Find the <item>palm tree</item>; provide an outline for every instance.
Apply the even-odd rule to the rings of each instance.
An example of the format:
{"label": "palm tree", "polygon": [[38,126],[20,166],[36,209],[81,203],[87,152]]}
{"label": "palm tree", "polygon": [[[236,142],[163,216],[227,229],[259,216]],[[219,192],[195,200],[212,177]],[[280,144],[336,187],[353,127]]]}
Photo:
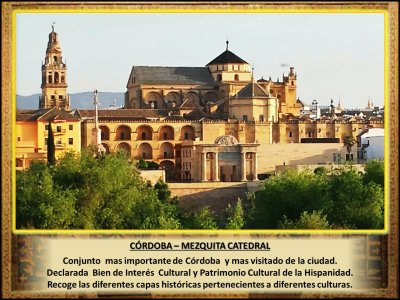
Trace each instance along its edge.
{"label": "palm tree", "polygon": [[350,159],[350,155],[352,151],[352,148],[356,142],[356,139],[352,136],[349,135],[344,137],[344,147],[345,145],[347,150],[348,156]]}

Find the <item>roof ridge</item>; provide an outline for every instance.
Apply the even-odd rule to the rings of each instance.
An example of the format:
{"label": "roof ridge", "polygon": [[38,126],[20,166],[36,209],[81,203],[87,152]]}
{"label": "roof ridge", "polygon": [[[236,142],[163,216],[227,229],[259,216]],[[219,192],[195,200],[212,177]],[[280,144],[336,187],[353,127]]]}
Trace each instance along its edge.
{"label": "roof ridge", "polygon": [[224,51],[219,55],[207,64],[206,66],[213,64],[217,64],[236,63],[241,63],[248,64],[248,62],[247,62],[231,51],[227,49],[227,50]]}
{"label": "roof ridge", "polygon": [[50,109],[39,117],[36,119],[39,120],[41,119],[52,111],[56,109],[56,107],[54,107]]}

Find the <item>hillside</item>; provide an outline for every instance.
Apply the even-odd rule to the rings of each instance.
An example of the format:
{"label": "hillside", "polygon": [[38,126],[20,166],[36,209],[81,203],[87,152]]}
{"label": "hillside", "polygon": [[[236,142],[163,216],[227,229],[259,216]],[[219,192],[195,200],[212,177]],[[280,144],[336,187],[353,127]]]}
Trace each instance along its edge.
{"label": "hillside", "polygon": [[[83,92],[79,93],[70,94],[71,102],[71,109],[94,109],[93,100],[93,92]],[[116,100],[115,105],[118,106],[124,106],[124,93],[106,92],[99,92],[100,108],[107,108],[114,105],[114,100]],[[17,94],[16,101],[17,109],[38,109],[39,101],[39,96],[42,94],[36,94],[28,96],[22,96]]]}

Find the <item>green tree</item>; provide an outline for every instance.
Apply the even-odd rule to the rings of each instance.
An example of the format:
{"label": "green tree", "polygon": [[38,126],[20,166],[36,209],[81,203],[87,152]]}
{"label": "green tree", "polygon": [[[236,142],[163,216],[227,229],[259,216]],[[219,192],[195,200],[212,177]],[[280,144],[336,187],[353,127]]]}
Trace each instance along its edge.
{"label": "green tree", "polygon": [[326,215],[322,215],[322,211],[315,211],[315,210],[311,213],[304,211],[300,216],[300,218],[294,221],[289,219],[285,216],[283,218],[279,223],[278,228],[285,229],[331,229]]}
{"label": "green tree", "polygon": [[278,228],[278,222],[286,215],[289,219],[294,220],[298,219],[303,211],[307,211],[320,210],[326,200],[325,184],[324,176],[316,176],[312,171],[308,170],[300,172],[293,170],[288,170],[280,174],[270,177],[265,183],[264,188],[255,193],[254,206],[246,227],[264,229],[271,229]]}
{"label": "green tree", "polygon": [[171,196],[171,192],[168,187],[168,184],[161,180],[161,179],[159,180],[158,180],[154,186],[154,190],[155,189],[157,193],[158,199],[164,202],[165,202],[169,201]]}
{"label": "green tree", "polygon": [[384,203],[383,190],[378,184],[371,182],[365,184],[363,180],[363,175],[358,173],[354,168],[342,168],[333,170],[325,177],[328,184],[326,192],[328,196],[324,211],[327,214],[329,223],[349,228],[366,229],[378,229],[383,227],[383,205]]}
{"label": "green tree", "polygon": [[148,167],[147,168],[151,170],[158,170],[160,167],[160,165],[153,161],[149,161],[148,163]]}
{"label": "green tree", "polygon": [[314,174],[318,175],[322,175],[326,174],[327,171],[325,167],[318,167],[314,169]]}
{"label": "green tree", "polygon": [[47,149],[47,163],[50,165],[54,165],[55,163],[55,147],[54,136],[51,125],[51,121],[49,119],[48,126],[48,130]]}
{"label": "green tree", "polygon": [[255,194],[254,205],[245,228],[264,228],[271,229],[286,226],[300,226],[299,221],[304,213],[311,214],[302,217],[314,217],[311,212],[316,211],[325,217],[332,228],[375,229],[383,228],[383,217],[384,205],[383,188],[373,181],[365,182],[364,175],[359,173],[349,165],[344,167],[327,170],[323,173],[301,172],[290,171],[270,178],[265,184],[264,188]]}
{"label": "green tree", "polygon": [[213,212],[211,211],[210,210],[208,206],[204,206],[199,210],[193,213],[187,213],[182,216],[182,218],[183,228],[188,229],[218,229],[216,218]]}
{"label": "green tree", "polygon": [[64,190],[57,187],[53,181],[52,172],[53,170],[42,161],[33,161],[30,166],[30,170],[26,172],[22,171],[17,172],[16,196],[16,206],[17,228],[32,229],[30,228],[45,229],[54,229],[52,228],[64,229],[71,228],[76,217],[75,202],[75,191],[68,189]]}
{"label": "green tree", "polygon": [[364,171],[365,170],[364,178],[363,178],[365,183],[374,182],[384,188],[384,161],[382,160],[369,160],[365,165]]}
{"label": "green tree", "polygon": [[[135,166],[127,160],[123,153],[110,154],[98,159],[89,151],[82,151],[82,154],[68,153],[58,161],[57,165],[50,168],[35,162],[30,169],[20,173],[17,177],[17,214],[20,228],[29,226],[35,228],[71,228],[94,229],[171,229],[180,227],[180,223],[176,216],[176,204],[159,200],[156,190],[144,182]],[[70,215],[53,212],[63,209],[72,209]],[[52,219],[51,212],[58,218],[58,224]],[[46,206],[39,207],[38,202],[45,202]],[[37,221],[36,214],[40,215],[40,222]],[[44,177],[46,181],[42,182]]]}
{"label": "green tree", "polygon": [[142,159],[140,159],[137,164],[138,169],[143,170],[147,169],[148,168],[148,164],[147,161],[146,161]]}
{"label": "green tree", "polygon": [[140,159],[137,164],[138,169],[143,170],[155,170],[159,169],[160,165],[153,161],[146,161],[142,159]]}
{"label": "green tree", "polygon": [[231,206],[229,203],[227,208],[226,208],[224,224],[224,228],[227,229],[239,229],[243,228],[245,222],[244,217],[244,212],[241,199],[239,198],[234,206]]}

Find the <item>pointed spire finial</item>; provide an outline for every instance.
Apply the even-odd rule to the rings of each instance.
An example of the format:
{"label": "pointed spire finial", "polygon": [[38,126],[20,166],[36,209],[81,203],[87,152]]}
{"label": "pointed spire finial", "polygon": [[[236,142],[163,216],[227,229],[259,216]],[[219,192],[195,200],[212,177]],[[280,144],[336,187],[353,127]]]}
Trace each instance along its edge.
{"label": "pointed spire finial", "polygon": [[226,51],[228,51],[229,41],[228,37],[227,36],[226,45]]}
{"label": "pointed spire finial", "polygon": [[254,85],[255,81],[254,74],[254,67],[252,67],[252,97],[254,97]]}
{"label": "pointed spire finial", "polygon": [[54,32],[54,28],[55,22],[53,22],[52,25],[52,32]]}

